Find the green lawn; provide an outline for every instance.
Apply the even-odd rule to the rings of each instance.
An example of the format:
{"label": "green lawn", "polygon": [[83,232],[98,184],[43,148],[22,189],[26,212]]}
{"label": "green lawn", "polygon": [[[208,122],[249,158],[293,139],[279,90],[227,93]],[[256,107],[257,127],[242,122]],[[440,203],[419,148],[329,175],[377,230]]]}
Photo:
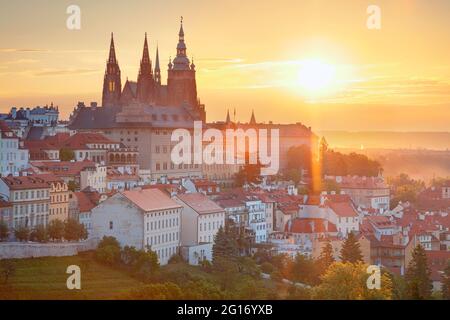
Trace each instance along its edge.
{"label": "green lawn", "polygon": [[[130,290],[142,284],[122,271],[113,269],[95,262],[90,253],[86,253],[77,256],[65,257],[48,257],[42,258],[20,259],[13,260],[16,267],[15,274],[11,277],[6,286],[0,283],[0,300],[3,299],[113,299]],[[68,290],[66,286],[66,281],[69,276],[66,272],[68,265],[78,265],[81,269],[81,290]]]}

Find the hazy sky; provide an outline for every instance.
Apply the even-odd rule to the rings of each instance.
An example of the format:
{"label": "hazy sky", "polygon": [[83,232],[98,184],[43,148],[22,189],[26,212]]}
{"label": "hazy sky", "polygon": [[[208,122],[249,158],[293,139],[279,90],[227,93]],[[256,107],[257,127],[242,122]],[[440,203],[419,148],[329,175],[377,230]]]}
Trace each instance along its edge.
{"label": "hazy sky", "polygon": [[[152,59],[158,41],[164,82],[168,58],[175,55],[180,16],[184,16],[184,27],[189,57],[194,56],[197,72],[198,94],[207,108],[208,121],[225,119],[226,108],[237,109],[237,120],[248,121],[253,108],[258,121],[302,122],[316,130],[355,130],[450,131],[450,0],[283,0],[277,1],[255,0],[192,0],[188,1],[162,0],[145,1],[83,0],[18,0],[12,1],[0,0],[0,111],[4,112],[12,106],[34,106],[55,102],[66,117],[78,101],[101,101],[102,83],[111,30],[115,33],[116,51],[122,73],[122,84],[128,78],[135,81],[142,51],[144,32],[148,33]],[[74,31],[66,28],[66,7],[75,3],[81,7],[81,30]],[[369,30],[366,26],[367,6],[376,3],[381,9],[381,30]]]}

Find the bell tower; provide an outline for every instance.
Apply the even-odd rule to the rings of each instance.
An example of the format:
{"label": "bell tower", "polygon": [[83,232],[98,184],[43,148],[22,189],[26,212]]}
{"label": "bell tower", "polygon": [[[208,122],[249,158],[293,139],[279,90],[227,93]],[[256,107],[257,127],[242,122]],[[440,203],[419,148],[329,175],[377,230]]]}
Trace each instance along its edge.
{"label": "bell tower", "polygon": [[121,74],[119,66],[116,57],[114,42],[113,33],[111,33],[111,39],[109,55],[107,62],[104,78],[102,100],[102,107],[108,107],[119,106],[120,102],[121,89]]}
{"label": "bell tower", "polygon": [[181,23],[179,33],[179,40],[177,46],[177,54],[173,61],[169,63],[167,84],[168,88],[168,94],[169,104],[175,106],[180,106],[186,103],[193,108],[197,107],[198,103],[197,94],[195,72],[195,65],[190,63],[186,53],[186,46],[184,38],[183,19],[181,16]]}

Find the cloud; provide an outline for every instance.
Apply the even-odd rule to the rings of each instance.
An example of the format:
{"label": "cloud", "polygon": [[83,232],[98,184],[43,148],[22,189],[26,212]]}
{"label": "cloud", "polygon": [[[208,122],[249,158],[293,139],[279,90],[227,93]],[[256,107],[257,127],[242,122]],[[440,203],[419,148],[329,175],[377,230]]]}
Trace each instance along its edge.
{"label": "cloud", "polygon": [[98,69],[47,69],[45,70],[37,72],[36,73],[35,71],[33,75],[38,76],[51,76],[70,75],[75,75],[88,74],[95,73],[99,71]]}
{"label": "cloud", "polygon": [[12,52],[49,52],[49,50],[41,49],[36,49],[18,48],[0,48],[0,52],[7,52],[5,53]]}
{"label": "cloud", "polygon": [[31,59],[16,59],[18,60],[13,60],[4,62],[3,64],[6,65],[26,64],[30,64],[39,62],[39,60]]}
{"label": "cloud", "polygon": [[43,49],[35,48],[0,48],[0,53],[52,53],[56,54],[63,53],[103,53],[106,51],[104,50],[82,49],[78,49],[72,50],[73,49],[61,50]]}

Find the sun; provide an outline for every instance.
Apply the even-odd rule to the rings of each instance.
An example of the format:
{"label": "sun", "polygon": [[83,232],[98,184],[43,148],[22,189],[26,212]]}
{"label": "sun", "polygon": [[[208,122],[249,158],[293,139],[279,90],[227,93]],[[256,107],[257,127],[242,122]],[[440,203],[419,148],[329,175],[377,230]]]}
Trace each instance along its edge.
{"label": "sun", "polygon": [[297,83],[306,93],[313,94],[325,93],[330,89],[332,89],[333,84],[335,80],[336,71],[334,66],[332,65],[317,59],[313,59],[309,60],[305,60],[301,61],[298,71]]}

